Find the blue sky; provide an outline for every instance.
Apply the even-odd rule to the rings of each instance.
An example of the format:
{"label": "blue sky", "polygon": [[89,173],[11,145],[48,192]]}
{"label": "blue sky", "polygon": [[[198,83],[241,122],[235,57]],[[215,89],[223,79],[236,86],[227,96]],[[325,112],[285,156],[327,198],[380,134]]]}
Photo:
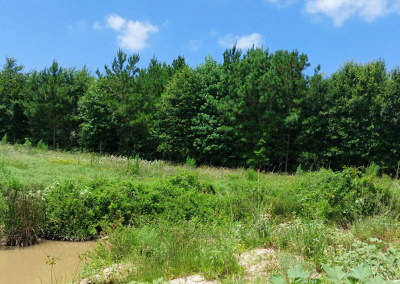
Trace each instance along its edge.
{"label": "blue sky", "polygon": [[361,63],[377,59],[384,59],[387,63],[388,69],[400,64],[400,0],[249,0],[245,1],[229,0],[188,0],[152,1],[136,0],[124,1],[60,0],[12,1],[0,0],[0,66],[4,63],[5,56],[15,57],[25,68],[25,72],[34,69],[42,69],[47,66],[55,59],[64,67],[76,66],[81,67],[85,64],[93,71],[111,63],[119,47],[129,54],[135,52],[140,53],[139,67],[146,67],[153,55],[160,60],[169,63],[179,55],[183,55],[192,67],[204,62],[204,57],[210,54],[221,63],[223,52],[236,41],[239,47],[246,49],[253,45],[267,47],[272,51],[279,49],[297,50],[308,55],[311,66],[307,73],[312,74],[313,68],[320,64],[323,72],[328,75],[337,70],[344,61],[353,59]]}

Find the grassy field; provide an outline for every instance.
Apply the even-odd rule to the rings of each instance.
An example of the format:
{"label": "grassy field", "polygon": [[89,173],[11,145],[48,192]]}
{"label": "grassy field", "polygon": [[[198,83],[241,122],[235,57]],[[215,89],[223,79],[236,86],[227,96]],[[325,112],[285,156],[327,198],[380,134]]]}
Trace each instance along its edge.
{"label": "grassy field", "polygon": [[[219,281],[233,283],[253,281],[279,283],[279,281],[328,282],[337,269],[331,271],[326,267],[341,267],[346,276],[336,281],[342,283],[346,279],[357,283],[356,272],[367,272],[364,276],[378,281],[378,276],[385,280],[400,278],[400,223],[398,219],[400,212],[400,184],[381,173],[375,164],[363,169],[347,168],[340,172],[323,169],[311,173],[299,169],[295,175],[260,173],[253,170],[198,167],[188,165],[174,165],[161,161],[144,161],[137,157],[132,159],[83,153],[70,153],[45,150],[23,145],[0,145],[0,187],[1,233],[6,234],[20,226],[31,226],[39,237],[64,240],[84,240],[107,236],[107,241],[100,241],[94,251],[82,257],[91,260],[82,273],[81,278],[100,273],[104,268],[118,265],[124,272],[115,274],[111,280],[98,280],[98,283],[128,283],[132,281],[150,282],[161,277],[166,280],[197,274]],[[264,248],[270,255],[260,255],[262,266],[251,278],[242,257],[249,253]],[[11,213],[18,204],[29,204],[27,214]],[[310,273],[304,274],[298,265]]]}

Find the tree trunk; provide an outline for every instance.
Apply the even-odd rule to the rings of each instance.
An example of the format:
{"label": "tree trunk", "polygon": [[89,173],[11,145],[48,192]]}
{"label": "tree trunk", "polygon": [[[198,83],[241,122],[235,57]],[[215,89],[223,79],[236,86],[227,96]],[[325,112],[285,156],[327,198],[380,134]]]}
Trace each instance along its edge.
{"label": "tree trunk", "polygon": [[54,122],[53,127],[53,150],[57,149],[56,148],[56,125]]}
{"label": "tree trunk", "polygon": [[288,167],[289,154],[290,138],[290,133],[288,134],[287,143],[286,155],[285,166],[285,173],[287,173]]}

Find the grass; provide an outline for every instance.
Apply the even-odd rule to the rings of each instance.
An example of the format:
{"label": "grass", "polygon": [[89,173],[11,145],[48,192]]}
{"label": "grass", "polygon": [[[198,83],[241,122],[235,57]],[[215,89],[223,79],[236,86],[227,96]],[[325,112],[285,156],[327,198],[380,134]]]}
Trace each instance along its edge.
{"label": "grass", "polygon": [[[43,214],[40,224],[41,237],[69,240],[82,240],[96,238],[100,234],[109,239],[100,242],[95,250],[85,256],[91,262],[85,266],[82,278],[100,273],[103,268],[121,264],[125,267],[134,267],[118,275],[119,282],[146,281],[150,282],[161,277],[168,280],[197,273],[207,278],[232,283],[244,282],[244,269],[240,264],[241,255],[246,251],[259,247],[273,248],[279,261],[265,269],[270,276],[276,273],[285,274],[288,269],[300,264],[314,275],[321,276],[321,265],[335,259],[335,264],[351,266],[353,255],[349,254],[355,241],[375,245],[378,252],[385,253],[390,249],[399,250],[400,223],[397,217],[400,213],[400,186],[398,181],[384,176],[378,178],[376,169],[359,170],[350,168],[337,173],[324,169],[315,172],[304,172],[294,175],[262,173],[253,170],[217,168],[202,166],[197,167],[189,161],[184,165],[175,165],[162,161],[146,161],[137,157],[131,158],[83,153],[71,153],[56,151],[47,151],[45,145],[35,147],[20,145],[13,146],[2,144],[0,148],[0,210],[7,210],[5,193],[12,181],[18,181],[22,189],[30,189],[41,198],[40,206]],[[359,253],[361,259],[368,260],[368,255],[375,251],[361,245]],[[388,268],[398,263],[391,257],[384,276],[388,279],[397,275]],[[1,219],[0,226],[4,228],[5,222]]]}

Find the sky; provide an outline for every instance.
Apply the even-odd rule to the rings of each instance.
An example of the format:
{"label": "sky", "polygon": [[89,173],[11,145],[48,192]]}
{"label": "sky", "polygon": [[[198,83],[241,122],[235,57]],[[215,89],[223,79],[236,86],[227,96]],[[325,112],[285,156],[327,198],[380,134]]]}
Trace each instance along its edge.
{"label": "sky", "polygon": [[98,68],[103,71],[104,64],[110,65],[119,48],[128,54],[138,53],[140,56],[139,67],[147,67],[152,57],[169,64],[179,55],[184,56],[188,64],[193,67],[202,63],[209,54],[219,62],[223,62],[223,52],[235,43],[241,50],[246,50],[252,46],[267,48],[272,52],[280,49],[297,50],[308,55],[311,66],[306,72],[311,75],[318,64],[327,76],[336,71],[345,61],[354,60],[360,63],[381,59],[386,60],[388,71],[400,64],[400,0],[205,0],[116,0],[112,1],[76,0],[38,0],[34,1],[22,0],[0,0],[0,65],[4,64],[6,56],[15,58],[26,67],[24,71],[49,67],[55,59],[62,67],[74,67],[80,68],[85,65],[93,72]]}

